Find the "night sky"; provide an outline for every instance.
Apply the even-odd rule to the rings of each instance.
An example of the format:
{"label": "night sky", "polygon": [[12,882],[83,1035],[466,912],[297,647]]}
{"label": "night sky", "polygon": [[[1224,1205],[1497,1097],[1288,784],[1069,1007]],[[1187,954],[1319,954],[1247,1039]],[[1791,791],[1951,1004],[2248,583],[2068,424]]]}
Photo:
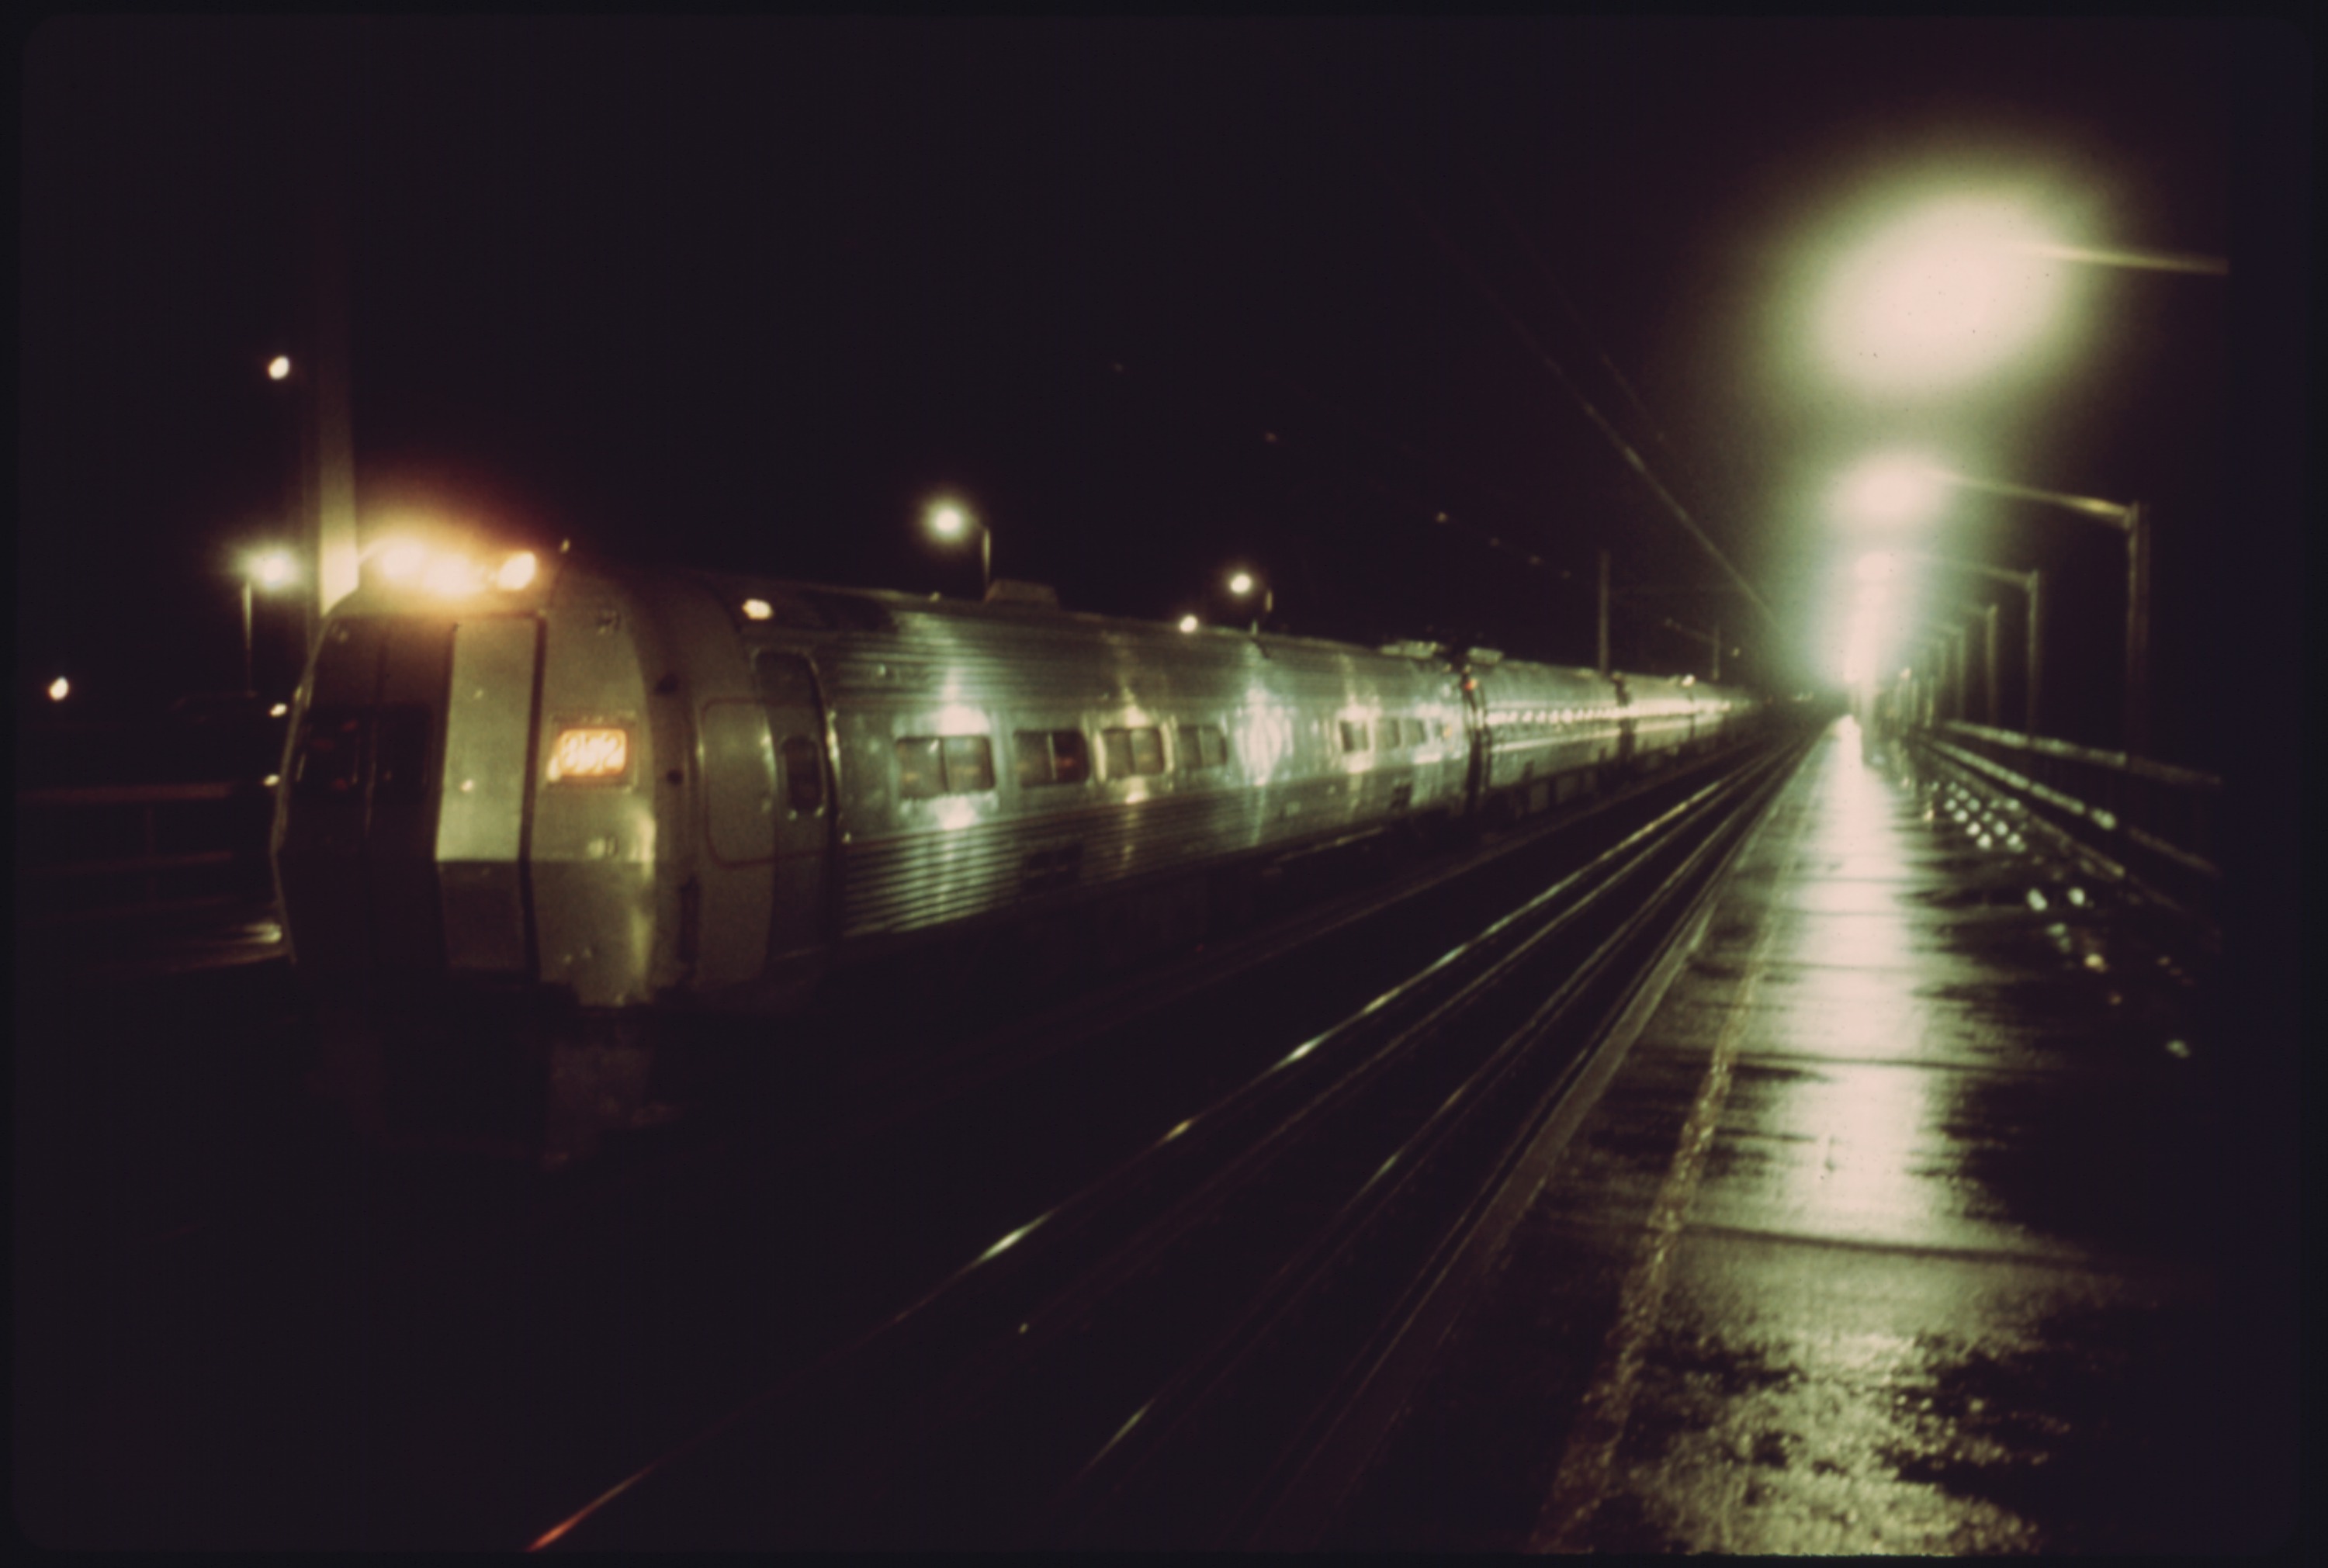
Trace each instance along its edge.
{"label": "night sky", "polygon": [[[69,672],[99,707],[239,683],[235,548],[277,536],[296,497],[296,390],[264,379],[268,355],[305,352],[318,193],[346,192],[358,509],[368,528],[425,512],[499,537],[920,592],[975,593],[976,565],[920,538],[919,507],[941,488],[965,497],[993,527],[997,574],[1054,584],[1067,607],[1155,618],[1224,608],[1207,589],[1232,561],[1263,567],[1288,629],[1360,640],[1463,634],[1528,657],[1591,661],[1593,550],[1612,550],[1618,584],[1692,590],[1638,601],[1616,622],[1619,666],[1679,671],[1703,655],[1656,621],[1723,625],[1746,676],[1783,689],[1813,682],[1839,547],[1822,488],[1854,456],[1896,436],[1928,437],[2015,482],[2160,508],[2160,658],[2173,686],[2214,679],[2204,629],[2220,612],[2209,544],[2239,527],[2219,451],[2243,190],[2231,173],[2264,45],[2197,23],[1385,23],[308,22],[53,21],[23,53],[17,662],[20,688]],[[1815,373],[1801,307],[1854,214],[1903,183],[1959,170],[2042,186],[2078,230],[2116,245],[2234,257],[2233,279],[2089,269],[2077,332],[2053,359],[1958,404],[1871,408]],[[1963,500],[1949,512],[1948,549],[2112,587],[2115,540],[2011,503]],[[1590,403],[1764,597],[1760,617],[1582,405]],[[262,686],[289,687],[290,618],[262,607]],[[2088,671],[2065,651],[2065,682],[2107,676],[2116,655],[2104,603]]]}

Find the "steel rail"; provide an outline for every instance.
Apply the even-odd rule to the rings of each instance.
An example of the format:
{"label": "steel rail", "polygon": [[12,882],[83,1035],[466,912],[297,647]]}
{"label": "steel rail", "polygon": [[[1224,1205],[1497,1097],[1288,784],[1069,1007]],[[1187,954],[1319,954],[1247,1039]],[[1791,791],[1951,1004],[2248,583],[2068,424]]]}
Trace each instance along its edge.
{"label": "steel rail", "polygon": [[[1289,1145],[1342,1104],[1356,1099],[1508,982],[1514,972],[1656,855],[1672,832],[1726,786],[1718,781],[1665,812],[1454,949],[1144,1147],[1058,1207],[1011,1235],[1023,1236],[1038,1227],[1053,1251],[1107,1223],[1110,1235],[1123,1235],[1095,1261],[1084,1260],[1068,1283],[1032,1307],[1012,1309],[1021,1327],[953,1376],[938,1393],[919,1397],[919,1428],[934,1432],[976,1408],[1020,1366],[1059,1341],[1131,1282],[1159,1270],[1166,1257],[1258,1182],[1280,1171]],[[1196,1165],[1207,1144],[1234,1146],[1225,1162],[1212,1166],[1163,1210],[1124,1235],[1120,1208],[1131,1187],[1168,1178],[1158,1160]],[[1253,1130],[1282,1072],[1302,1061],[1316,1088],[1266,1126]],[[874,1487],[902,1460],[894,1450],[837,1482],[843,1491]],[[1348,1042],[1373,1040],[1363,1058],[1340,1066]],[[1034,1269],[1034,1253],[1025,1253],[1019,1269]],[[1399,1012],[1422,1010],[1401,1023]]]}
{"label": "steel rail", "polygon": [[[1370,1235],[1375,1221],[1423,1178],[1432,1160],[1494,1106],[1496,1094],[1527,1062],[1529,1051],[1600,984],[1663,916],[1675,894],[1676,878],[1687,878],[1736,813],[1729,809],[1765,781],[1758,774],[1725,780],[1694,801],[1692,816],[1556,919],[1559,930],[1676,851],[1684,864],[1660,881],[1648,898],[1626,912],[1618,927],[1564,972],[1564,977],[1408,1135],[1310,1243],[1279,1269],[1240,1320],[1183,1366],[1140,1408],[1150,1415],[1140,1425],[1145,1453],[1130,1459],[1127,1443],[1112,1441],[1046,1513],[1052,1527],[1076,1528],[1066,1517],[1079,1510],[1083,1527],[1131,1484],[1141,1470],[1249,1367],[1254,1357]],[[1110,1496],[1075,1510],[1067,1495],[1101,1484]],[[1094,1472],[1110,1460],[1118,1472],[1112,1484],[1099,1482]],[[1294,1450],[1289,1445],[1271,1467],[1272,1474],[1283,1468]],[[1677,841],[1703,826],[1707,835],[1694,845]],[[1504,1141],[1507,1148],[1525,1143],[1525,1136]]]}
{"label": "steel rail", "polygon": [[[885,1319],[779,1381],[624,1479],[535,1541],[537,1548],[558,1543],[647,1479],[663,1474],[760,1412],[782,1404],[814,1403],[813,1392],[933,1319],[941,1304],[962,1301],[973,1283],[1009,1296],[1003,1276],[1016,1276],[1022,1301],[1029,1277],[1057,1274],[1059,1251],[1163,1178],[1164,1167],[1188,1163],[1199,1148],[1254,1116],[1292,1082],[1284,1070],[1308,1058],[1307,1083],[1348,1055],[1342,1043],[1367,1038],[1430,989],[1443,999],[1416,1023],[1396,1030],[1361,1064],[1336,1066],[1320,1088],[1280,1118],[1276,1126],[1094,1262],[1085,1260],[1061,1294],[1056,1287],[1029,1306],[987,1300],[984,1315],[1003,1328],[990,1331],[986,1348],[957,1366],[934,1410],[925,1385],[914,1386],[925,1437],[977,1403],[979,1390],[1052,1341],[1120,1281],[1134,1276],[1272,1163],[1272,1154],[1295,1129],[1369,1083],[1399,1056],[1399,1047],[1447,1022],[1447,1009],[1494,988],[1479,984],[1482,966],[1500,976],[1573,917],[1575,911],[1554,911],[1545,929],[1531,934],[1524,922],[1595,879],[1605,882],[1629,872],[1627,856],[1655,852],[1683,817],[1732,786],[1726,779],[1704,786],[1480,933],[1135,1151],[1079,1190],[1004,1235]],[[820,1469],[824,1494],[850,1494],[894,1471],[895,1465],[877,1456]],[[1328,929],[1380,911],[1381,903],[1368,899],[1366,909],[1329,921]],[[1467,863],[1432,879],[1432,886],[1474,868]],[[1408,887],[1392,903],[1418,891]],[[892,1441],[893,1426],[877,1435]]]}

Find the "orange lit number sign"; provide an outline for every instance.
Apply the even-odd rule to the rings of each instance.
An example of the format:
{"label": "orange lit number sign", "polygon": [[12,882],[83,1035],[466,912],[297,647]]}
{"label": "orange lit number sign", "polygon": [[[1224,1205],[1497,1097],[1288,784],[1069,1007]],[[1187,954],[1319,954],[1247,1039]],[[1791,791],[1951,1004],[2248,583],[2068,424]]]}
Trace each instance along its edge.
{"label": "orange lit number sign", "polygon": [[627,732],[618,727],[563,729],[557,737],[549,769],[550,780],[618,778],[626,770],[628,756]]}

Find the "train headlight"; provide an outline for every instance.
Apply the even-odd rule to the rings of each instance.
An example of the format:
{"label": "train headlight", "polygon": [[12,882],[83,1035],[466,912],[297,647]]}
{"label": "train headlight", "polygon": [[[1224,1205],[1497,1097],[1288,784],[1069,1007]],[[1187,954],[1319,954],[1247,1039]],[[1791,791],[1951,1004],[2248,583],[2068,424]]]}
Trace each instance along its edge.
{"label": "train headlight", "polygon": [[463,557],[447,552],[440,552],[431,557],[426,564],[421,578],[422,586],[429,591],[443,596],[456,596],[474,591],[480,585],[481,573],[474,564]]}
{"label": "train headlight", "polygon": [[379,572],[383,580],[393,583],[405,583],[416,580],[427,562],[427,551],[417,542],[403,540],[384,545],[379,554]]}
{"label": "train headlight", "polygon": [[532,551],[522,550],[512,553],[502,562],[493,577],[494,587],[505,591],[517,591],[525,587],[534,580],[538,568],[538,559]]}
{"label": "train headlight", "polygon": [[548,780],[553,783],[564,780],[609,780],[624,776],[628,765],[628,732],[619,726],[592,726],[564,728],[556,736],[547,770]]}

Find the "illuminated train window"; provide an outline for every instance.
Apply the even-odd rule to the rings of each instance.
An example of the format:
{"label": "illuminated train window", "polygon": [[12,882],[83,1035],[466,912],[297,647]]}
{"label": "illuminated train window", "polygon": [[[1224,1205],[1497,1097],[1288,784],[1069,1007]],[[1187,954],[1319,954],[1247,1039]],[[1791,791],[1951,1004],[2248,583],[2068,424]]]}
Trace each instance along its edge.
{"label": "illuminated train window", "polygon": [[1021,787],[1081,784],[1091,778],[1086,737],[1078,729],[1051,731],[1017,731],[1014,736],[1017,781]]}
{"label": "illuminated train window", "polygon": [[1155,775],[1166,771],[1161,730],[1154,726],[1133,728],[1109,728],[1102,731],[1106,776],[1112,779],[1143,775]]}
{"label": "illuminated train window", "polygon": [[1178,765],[1182,772],[1224,765],[1227,759],[1225,735],[1220,727],[1210,725],[1184,725],[1179,728]]}
{"label": "illuminated train window", "polygon": [[902,737],[896,742],[901,798],[927,799],[943,795],[979,793],[995,788],[990,743],[985,736]]}

